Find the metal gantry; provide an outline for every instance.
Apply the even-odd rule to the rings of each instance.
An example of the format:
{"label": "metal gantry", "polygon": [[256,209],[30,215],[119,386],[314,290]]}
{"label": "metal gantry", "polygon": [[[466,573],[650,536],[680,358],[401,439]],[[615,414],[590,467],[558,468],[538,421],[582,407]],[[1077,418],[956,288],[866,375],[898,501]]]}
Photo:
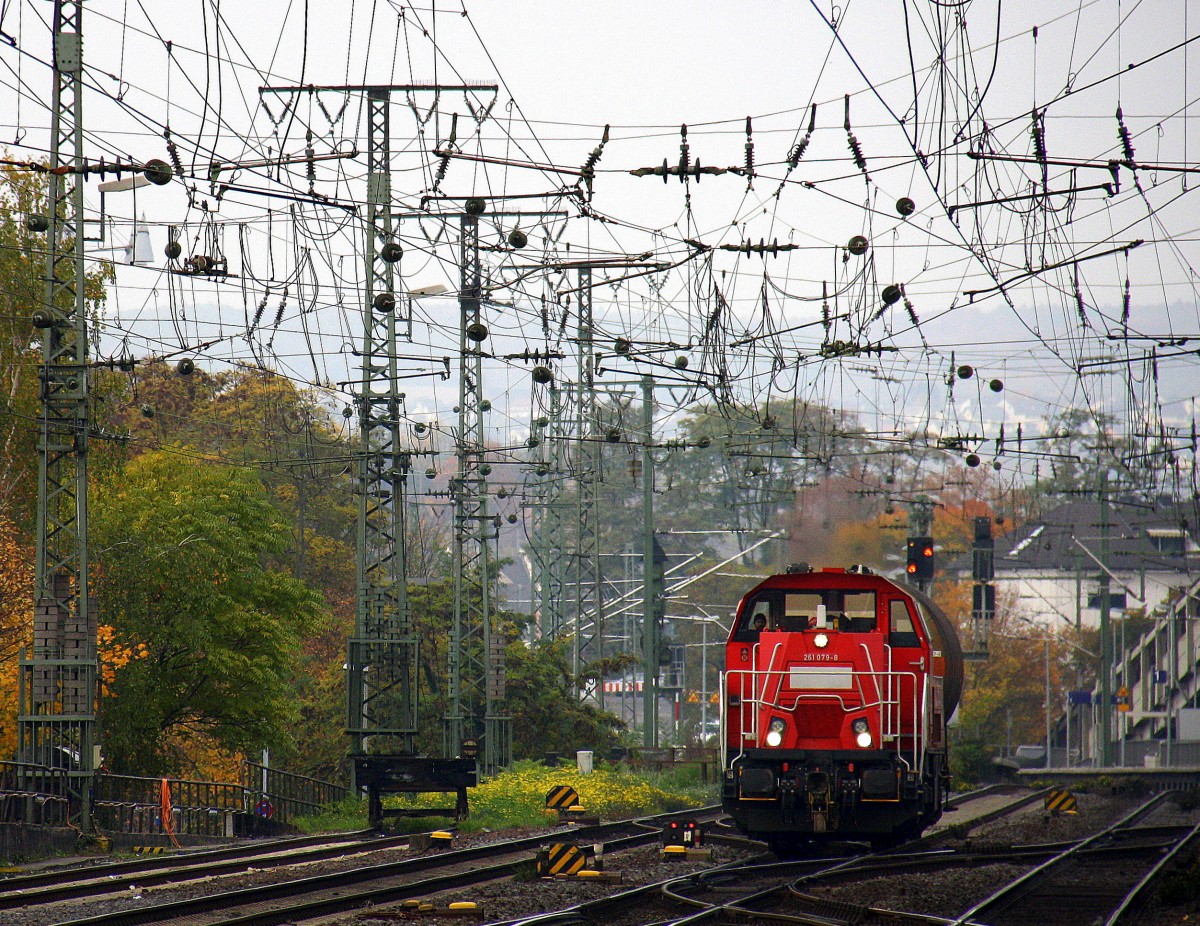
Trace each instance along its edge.
{"label": "metal gantry", "polygon": [[43,356],[39,383],[42,413],[40,422],[34,636],[32,657],[21,659],[17,754],[24,783],[30,791],[45,790],[39,765],[65,776],[70,798],[69,822],[82,831],[91,831],[90,787],[98,763],[97,684],[97,620],[89,592],[89,563],[87,539],[87,457],[89,434],[89,373],[84,284],[82,88],[82,2],[56,0],[54,7],[53,93],[50,106],[51,136],[47,206],[46,284],[44,302],[34,321],[42,332]]}
{"label": "metal gantry", "polygon": [[476,784],[475,756],[459,755],[457,741],[443,759],[418,754],[419,726],[417,676],[419,650],[408,597],[406,551],[406,489],[413,452],[402,445],[403,394],[399,390],[398,341],[411,339],[411,301],[397,296],[395,265],[402,251],[393,234],[390,107],[393,93],[496,92],[496,84],[351,85],[263,87],[259,93],[292,97],[289,108],[301,95],[328,92],[366,94],[368,126],[367,217],[364,248],[362,378],[356,398],[359,420],[357,462],[358,520],[355,631],[348,641],[347,676],[347,732],[351,740],[352,787],[368,790],[370,823],[379,827],[383,818],[382,794],[432,791],[457,792],[456,815],[467,813],[466,788]]}

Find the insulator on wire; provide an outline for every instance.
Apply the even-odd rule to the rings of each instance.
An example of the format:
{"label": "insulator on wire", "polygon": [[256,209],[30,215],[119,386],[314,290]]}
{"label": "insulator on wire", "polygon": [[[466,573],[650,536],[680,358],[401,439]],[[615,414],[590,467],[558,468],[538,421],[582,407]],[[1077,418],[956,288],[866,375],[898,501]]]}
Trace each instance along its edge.
{"label": "insulator on wire", "polygon": [[1036,110],[1033,115],[1033,122],[1031,132],[1035,154],[1042,167],[1042,184],[1044,191],[1048,186],[1048,173],[1047,152],[1044,131],[1044,112],[1039,114]]}
{"label": "insulator on wire", "polygon": [[185,176],[182,162],[176,145],[171,137],[171,129],[168,127],[164,129],[163,134],[167,144],[167,150],[176,174],[181,177]]}
{"label": "insulator on wire", "polygon": [[606,124],[599,144],[592,150],[580,171],[581,176],[590,194],[593,190],[595,174],[595,168],[601,158],[603,150],[609,139],[610,131],[610,126]]}
{"label": "insulator on wire", "polygon": [[1116,111],[1119,134],[1125,159],[1131,166],[1134,162],[1135,151],[1132,144],[1129,131],[1123,120],[1123,113],[1122,109],[1119,105]]}
{"label": "insulator on wire", "polygon": [[306,177],[309,183],[309,187],[308,191],[310,195],[315,195],[315,181],[316,177],[315,160],[315,151],[312,144],[312,133],[310,128],[306,133],[306,146],[305,150],[306,172]]}
{"label": "insulator on wire", "polygon": [[754,145],[752,135],[752,124],[751,117],[746,116],[745,170],[748,180],[748,185],[752,185],[754,174]]}
{"label": "insulator on wire", "polygon": [[852,131],[850,119],[850,95],[846,94],[844,98],[845,102],[845,117],[844,126],[847,134],[848,144],[853,156],[854,163],[863,174],[867,176],[867,164],[860,143]]}
{"label": "insulator on wire", "polygon": [[911,322],[916,327],[920,328],[920,322],[912,302],[906,297],[903,302],[904,305]]}
{"label": "insulator on wire", "polygon": [[1035,155],[1040,163],[1045,166],[1047,159],[1047,150],[1045,145],[1044,130],[1044,126],[1042,122],[1040,113],[1034,111],[1032,118],[1031,135],[1034,147]]}
{"label": "insulator on wire", "polygon": [[804,137],[799,144],[793,147],[788,156],[787,162],[790,170],[794,170],[803,156],[811,140],[811,137],[815,129],[815,125],[816,103],[811,106],[809,125]]}
{"label": "insulator on wire", "polygon": [[258,327],[266,308],[269,296],[269,290],[264,292],[263,296],[258,304],[250,328],[251,332]]}

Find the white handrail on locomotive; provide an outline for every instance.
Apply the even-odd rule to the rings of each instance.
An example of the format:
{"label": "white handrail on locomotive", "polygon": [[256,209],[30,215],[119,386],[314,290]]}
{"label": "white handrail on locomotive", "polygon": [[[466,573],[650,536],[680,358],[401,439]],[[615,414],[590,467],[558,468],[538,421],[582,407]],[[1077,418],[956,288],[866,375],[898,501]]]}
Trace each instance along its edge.
{"label": "white handrail on locomotive", "polygon": [[[910,671],[873,671],[851,670],[850,675],[856,682],[862,704],[847,708],[842,696],[826,692],[811,694],[796,693],[793,704],[786,706],[777,699],[767,699],[765,685],[760,696],[748,699],[742,698],[739,707],[739,725],[743,731],[742,742],[734,759],[743,757],[746,739],[758,745],[759,735],[756,729],[747,729],[747,720],[757,716],[761,707],[774,708],[781,712],[790,712],[803,700],[824,701],[837,700],[845,713],[878,707],[881,708],[881,720],[886,719],[887,725],[881,733],[881,742],[894,742],[898,756],[908,765],[924,772],[924,758],[918,745],[928,739],[928,713],[926,709],[930,699],[929,679]],[[873,678],[877,686],[879,677],[886,677],[890,688],[892,680],[908,677],[914,681],[913,706],[914,715],[920,719],[920,736],[907,736],[899,731],[894,713],[900,706],[900,700],[867,702],[861,687],[863,677]],[[728,766],[728,744],[724,736],[727,725],[728,679],[750,676],[789,676],[791,670],[730,670],[722,681],[723,719],[722,759]],[[902,741],[912,739],[912,763],[902,755]]]}
{"label": "white handrail on locomotive", "polygon": [[[744,757],[747,739],[758,745],[759,734],[756,723],[752,729],[747,729],[747,719],[759,717],[759,710],[764,706],[784,712],[792,710],[802,700],[837,700],[845,713],[879,707],[882,727],[880,733],[881,743],[894,742],[898,759],[924,774],[925,757],[919,746],[929,740],[929,707],[931,700],[930,675],[892,668],[892,646],[884,644],[890,667],[886,670],[850,670],[851,680],[856,686],[861,704],[847,708],[842,696],[826,692],[807,695],[796,691],[791,706],[786,707],[778,701],[784,687],[782,683],[785,676],[790,677],[791,669],[771,669],[782,644],[776,641],[768,669],[758,669],[757,651],[754,662],[755,668],[748,670],[728,670],[720,679],[720,737],[721,759],[724,766],[729,767],[728,741],[729,695],[732,680],[750,676],[752,698],[748,700],[741,696],[738,706],[738,716],[742,737],[735,760]],[[899,726],[901,680],[906,676],[913,681],[913,716],[919,720],[919,731],[910,737],[903,734]],[[872,679],[877,695],[875,703],[868,702],[863,685],[863,677]],[[780,681],[774,699],[768,699],[765,681],[776,675]],[[903,742],[911,738],[911,761],[903,755]],[[889,695],[886,699],[879,692],[881,678],[885,680]],[[894,689],[896,697],[890,697]]]}

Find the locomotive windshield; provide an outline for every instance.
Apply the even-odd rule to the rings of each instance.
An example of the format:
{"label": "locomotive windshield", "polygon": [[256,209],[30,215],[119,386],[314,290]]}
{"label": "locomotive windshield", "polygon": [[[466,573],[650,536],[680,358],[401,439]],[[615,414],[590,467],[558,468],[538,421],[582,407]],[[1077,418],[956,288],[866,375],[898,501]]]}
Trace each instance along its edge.
{"label": "locomotive windshield", "polygon": [[875,591],[837,589],[790,591],[772,589],[764,591],[747,603],[734,636],[735,641],[753,638],[758,630],[798,632],[818,627],[823,613],[825,627],[845,632],[871,632],[877,628]]}

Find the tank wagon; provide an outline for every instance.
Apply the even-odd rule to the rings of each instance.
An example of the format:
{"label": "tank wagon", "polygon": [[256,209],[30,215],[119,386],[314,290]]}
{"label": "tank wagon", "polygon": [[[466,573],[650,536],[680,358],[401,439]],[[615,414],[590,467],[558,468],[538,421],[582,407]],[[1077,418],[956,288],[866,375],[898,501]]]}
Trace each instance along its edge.
{"label": "tank wagon", "polygon": [[963,653],[951,620],[926,594],[860,567],[820,569],[796,566],[755,586],[741,601],[727,644],[721,690],[724,809],[746,835],[763,840],[782,855],[830,840],[869,840],[877,849],[914,838],[941,816],[948,789],[946,722],[958,704],[963,680]]}

